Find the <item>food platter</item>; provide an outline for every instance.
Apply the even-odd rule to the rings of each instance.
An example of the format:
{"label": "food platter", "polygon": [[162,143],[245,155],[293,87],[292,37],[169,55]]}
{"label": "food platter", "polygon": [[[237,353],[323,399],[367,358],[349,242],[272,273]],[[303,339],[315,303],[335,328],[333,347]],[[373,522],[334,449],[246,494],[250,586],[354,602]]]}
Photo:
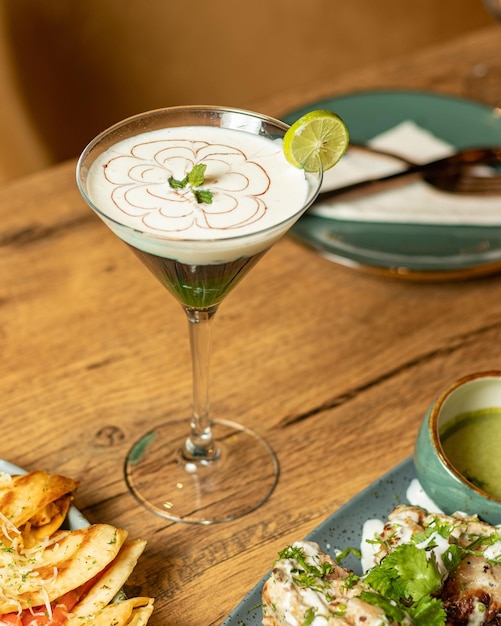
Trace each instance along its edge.
{"label": "food platter", "polygon": [[[90,525],[88,521],[75,506],[71,505],[64,526],[70,530],[76,530]],[[0,473],[4,473],[12,475],[27,474],[26,470],[6,460],[0,459]]]}
{"label": "food platter", "polygon": [[147,623],[154,607],[154,599],[146,596],[125,597],[123,588],[145,547],[146,540],[129,538],[127,530],[105,523],[91,525],[71,503],[80,481],[58,474],[51,474],[45,470],[28,471],[0,458],[2,529],[4,534],[0,578],[3,583],[0,605],[1,622],[20,626],[27,623],[40,625],[48,623],[47,615],[51,624],[84,623],[111,623],[121,626]]}
{"label": "food platter", "polygon": [[[413,460],[409,458],[398,465],[376,481],[331,515],[304,539],[316,541],[324,551],[331,552],[335,549],[343,550],[352,547],[359,548],[362,538],[363,524],[370,519],[384,519],[398,503],[407,503],[407,491],[411,483],[416,477]],[[220,626],[261,626],[262,622],[261,599],[262,588],[269,575],[268,572],[259,583],[252,589],[224,622]],[[354,557],[349,557],[343,560],[343,565],[352,569],[358,574],[362,573],[359,561]],[[277,555],[270,554],[270,567]]]}
{"label": "food platter", "polygon": [[[495,272],[501,270],[501,227],[463,224],[431,224],[361,221],[322,217],[307,212],[291,230],[291,235],[333,262],[371,273],[418,280],[442,280],[470,278]],[[285,116],[284,121],[291,123],[312,109],[328,109],[336,112],[343,118],[349,128],[351,141],[355,144],[365,144],[376,136],[407,120],[412,121],[456,149],[485,146],[501,145],[501,117],[494,115],[492,109],[482,104],[454,97],[422,92],[381,90],[355,93],[312,103]]]}

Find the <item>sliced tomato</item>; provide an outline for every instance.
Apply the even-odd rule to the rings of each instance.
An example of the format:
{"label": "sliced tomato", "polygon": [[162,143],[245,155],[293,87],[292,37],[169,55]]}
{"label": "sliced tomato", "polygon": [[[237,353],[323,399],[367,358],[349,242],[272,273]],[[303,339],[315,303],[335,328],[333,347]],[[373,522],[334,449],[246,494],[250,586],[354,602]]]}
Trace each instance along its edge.
{"label": "sliced tomato", "polygon": [[31,610],[27,609],[20,614],[12,613],[0,616],[0,626],[61,626],[65,624],[68,614],[79,601],[92,587],[101,574],[100,574],[79,587],[64,594],[51,604],[52,616],[48,615],[47,609],[44,605]]}
{"label": "sliced tomato", "polygon": [[22,626],[21,615],[16,614],[14,613],[10,613],[12,614],[7,614],[0,617],[0,626],[6,625],[13,626],[11,625],[18,626]]}
{"label": "sliced tomato", "polygon": [[68,592],[56,600],[51,606],[52,615],[48,616],[46,607],[39,607],[32,611],[28,610],[22,611],[20,626],[62,626],[65,622],[68,614],[81,596],[79,589]]}
{"label": "sliced tomato", "polygon": [[60,626],[64,624],[68,614],[79,599],[78,590],[74,590],[64,595],[55,602],[52,606],[52,615],[49,616],[46,607],[38,607],[32,610],[26,609],[20,614],[13,613],[5,615],[0,618],[0,626]]}

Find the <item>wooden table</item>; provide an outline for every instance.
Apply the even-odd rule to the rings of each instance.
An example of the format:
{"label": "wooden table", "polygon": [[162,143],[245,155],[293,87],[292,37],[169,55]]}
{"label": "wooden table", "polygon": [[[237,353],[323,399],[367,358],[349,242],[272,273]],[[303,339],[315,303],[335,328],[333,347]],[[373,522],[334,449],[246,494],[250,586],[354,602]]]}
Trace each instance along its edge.
{"label": "wooden table", "polygon": [[[28,469],[43,468],[82,480],[75,502],[91,522],[112,522],[149,541],[131,581],[135,592],[156,596],[156,611],[150,623],[165,626],[218,625],[270,567],[279,549],[302,537],[363,488],[411,454],[418,425],[434,396],[453,380],[474,371],[501,368],[501,277],[464,282],[426,284],[375,277],[337,266],[286,238],[274,247],[224,303],[216,319],[212,368],[212,403],[214,414],[231,416],[262,433],[277,451],[281,466],[280,483],[270,500],[260,509],[235,522],[207,527],[169,523],[144,511],[126,491],[121,466],[131,442],[151,424],[189,414],[191,381],[186,323],[180,307],[81,201],[74,180],[75,162],[67,163],[11,184],[0,191],[0,363],[1,425],[0,456]],[[317,98],[349,90],[377,87],[412,87],[459,94],[462,77],[473,61],[498,51],[498,29],[492,28],[454,43],[348,76],[330,77],[307,92],[284,94],[259,108],[276,115]]]}

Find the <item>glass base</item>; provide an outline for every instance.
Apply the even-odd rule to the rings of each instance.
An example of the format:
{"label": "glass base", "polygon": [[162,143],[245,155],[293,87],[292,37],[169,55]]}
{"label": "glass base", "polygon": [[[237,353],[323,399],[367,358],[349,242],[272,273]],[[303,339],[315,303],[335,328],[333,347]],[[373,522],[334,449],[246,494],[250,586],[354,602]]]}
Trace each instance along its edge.
{"label": "glass base", "polygon": [[125,462],[125,477],[129,489],[138,502],[155,514],[172,521],[201,524],[209,524],[234,520],[256,509],[269,498],[278,481],[279,465],[275,454],[265,440],[251,430],[232,422],[214,419],[212,426],[213,435],[220,452],[214,461],[183,459],[182,451],[189,431],[188,420],[165,423],[145,434],[131,448]]}
{"label": "glass base", "polygon": [[492,107],[496,111],[501,111],[501,60],[490,64],[484,63],[479,63],[474,66],[465,80],[464,93],[465,97],[475,100]]}

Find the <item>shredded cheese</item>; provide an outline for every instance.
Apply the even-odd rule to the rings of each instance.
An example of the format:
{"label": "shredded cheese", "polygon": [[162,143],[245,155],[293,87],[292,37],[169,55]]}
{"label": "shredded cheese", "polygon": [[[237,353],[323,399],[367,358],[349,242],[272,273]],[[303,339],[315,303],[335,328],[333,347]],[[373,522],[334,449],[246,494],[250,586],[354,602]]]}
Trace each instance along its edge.
{"label": "shredded cheese", "polygon": [[44,613],[52,617],[52,609],[46,585],[55,581],[58,575],[57,567],[53,567],[51,575],[47,578],[42,578],[39,569],[44,566],[43,559],[47,549],[51,546],[57,544],[62,535],[60,534],[51,539],[45,539],[37,545],[28,549],[24,547],[21,532],[5,515],[0,512],[0,598],[5,602],[10,602],[15,608],[11,611],[20,614],[24,608],[19,599],[23,595],[24,599],[31,594],[38,593],[43,599]]}

